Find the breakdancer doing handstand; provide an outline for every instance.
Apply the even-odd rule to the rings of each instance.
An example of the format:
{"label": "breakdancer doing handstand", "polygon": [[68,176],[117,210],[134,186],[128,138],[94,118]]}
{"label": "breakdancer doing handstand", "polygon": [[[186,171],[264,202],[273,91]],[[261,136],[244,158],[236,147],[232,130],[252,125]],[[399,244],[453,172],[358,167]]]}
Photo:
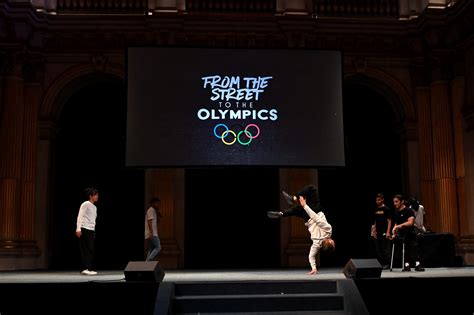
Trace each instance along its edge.
{"label": "breakdancer doing handstand", "polygon": [[324,214],[322,211],[316,212],[311,208],[310,203],[316,210],[321,210],[320,206],[318,193],[316,187],[310,185],[305,187],[294,196],[292,196],[283,191],[284,199],[289,203],[295,203],[289,208],[280,212],[269,212],[267,213],[270,218],[276,218],[292,216],[302,217],[306,221],[305,224],[307,226],[311,236],[312,244],[308,257],[311,267],[311,271],[307,274],[314,275],[317,273],[317,268],[316,257],[320,250],[331,251],[335,251],[335,241],[331,238],[332,232],[332,226],[328,223]]}

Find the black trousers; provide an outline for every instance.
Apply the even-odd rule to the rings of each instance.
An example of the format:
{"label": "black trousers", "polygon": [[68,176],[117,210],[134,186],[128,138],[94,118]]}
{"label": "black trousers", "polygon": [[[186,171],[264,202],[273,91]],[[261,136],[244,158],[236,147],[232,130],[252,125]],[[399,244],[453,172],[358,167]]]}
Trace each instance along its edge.
{"label": "black trousers", "polygon": [[378,260],[383,265],[388,265],[390,262],[390,240],[388,240],[385,236],[381,236],[374,239],[374,243]]}
{"label": "black trousers", "polygon": [[95,231],[89,230],[81,227],[81,236],[79,239],[79,244],[81,256],[82,266],[82,270],[88,269],[89,270],[93,270],[94,250]]}
{"label": "black trousers", "polygon": [[409,263],[411,267],[415,266],[415,265],[417,261],[421,263],[423,263],[421,261],[420,248],[418,243],[417,236],[413,233],[409,233],[403,237],[394,239],[395,245],[396,247],[401,248],[402,248],[402,244],[405,243],[405,262]]}

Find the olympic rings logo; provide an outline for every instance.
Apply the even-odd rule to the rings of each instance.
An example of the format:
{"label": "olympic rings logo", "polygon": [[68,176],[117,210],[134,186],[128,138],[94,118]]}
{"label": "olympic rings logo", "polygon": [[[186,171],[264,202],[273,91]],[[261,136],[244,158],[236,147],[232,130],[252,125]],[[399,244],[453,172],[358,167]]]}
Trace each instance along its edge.
{"label": "olympic rings logo", "polygon": [[[214,135],[218,138],[222,140],[225,145],[233,145],[236,141],[242,145],[249,145],[253,139],[255,139],[259,136],[260,132],[260,128],[255,124],[249,124],[242,130],[237,133],[234,131],[229,129],[228,125],[222,124],[217,124],[214,128]],[[254,127],[256,134],[252,134],[248,129]],[[220,134],[217,133],[219,128],[219,132],[224,129]]]}

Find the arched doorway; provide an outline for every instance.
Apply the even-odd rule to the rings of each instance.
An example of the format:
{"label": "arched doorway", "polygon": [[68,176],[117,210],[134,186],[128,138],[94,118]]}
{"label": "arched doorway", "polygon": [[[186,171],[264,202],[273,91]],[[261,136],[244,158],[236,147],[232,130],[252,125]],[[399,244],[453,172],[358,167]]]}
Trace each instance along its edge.
{"label": "arched doorway", "polygon": [[96,231],[96,269],[123,269],[129,260],[143,259],[144,178],[144,172],[140,170],[126,169],[125,164],[126,100],[126,90],[124,82],[116,77],[104,74],[91,74],[77,79],[64,88],[64,93],[72,91],[63,106],[58,123],[58,131],[55,143],[55,153],[53,193],[52,252],[51,265],[53,269],[78,269],[80,265],[79,251],[77,241],[74,235],[77,214],[80,204],[84,200],[83,191],[85,187],[94,186],[98,188],[100,193]]}
{"label": "arched doorway", "polygon": [[402,154],[400,136],[403,113],[399,113],[390,100],[376,89],[371,81],[364,77],[354,77],[345,82],[343,92],[345,148],[346,167],[338,169],[320,169],[319,174],[319,183],[322,205],[326,208],[328,220],[333,226],[333,231],[337,244],[337,259],[339,264],[344,264],[349,258],[362,258],[373,257],[372,243],[370,241],[370,226],[372,222],[371,214],[375,204],[375,194],[379,192],[384,193],[386,197],[386,204],[392,207],[391,196],[396,193],[404,193],[403,180]]}

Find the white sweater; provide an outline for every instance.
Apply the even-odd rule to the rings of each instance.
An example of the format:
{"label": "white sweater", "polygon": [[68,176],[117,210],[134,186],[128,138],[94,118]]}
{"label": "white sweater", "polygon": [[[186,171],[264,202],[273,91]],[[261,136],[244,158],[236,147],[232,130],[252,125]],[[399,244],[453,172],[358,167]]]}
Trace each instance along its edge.
{"label": "white sweater", "polygon": [[77,218],[76,232],[77,231],[81,231],[81,228],[83,228],[94,231],[95,229],[95,223],[97,215],[97,208],[93,203],[89,201],[86,201],[81,204]]}
{"label": "white sweater", "polygon": [[316,240],[322,240],[331,237],[332,233],[332,227],[327,221],[325,216],[323,212],[316,213],[307,205],[305,205],[304,209],[311,218],[304,224],[308,227],[308,230],[311,235],[311,239]]}

